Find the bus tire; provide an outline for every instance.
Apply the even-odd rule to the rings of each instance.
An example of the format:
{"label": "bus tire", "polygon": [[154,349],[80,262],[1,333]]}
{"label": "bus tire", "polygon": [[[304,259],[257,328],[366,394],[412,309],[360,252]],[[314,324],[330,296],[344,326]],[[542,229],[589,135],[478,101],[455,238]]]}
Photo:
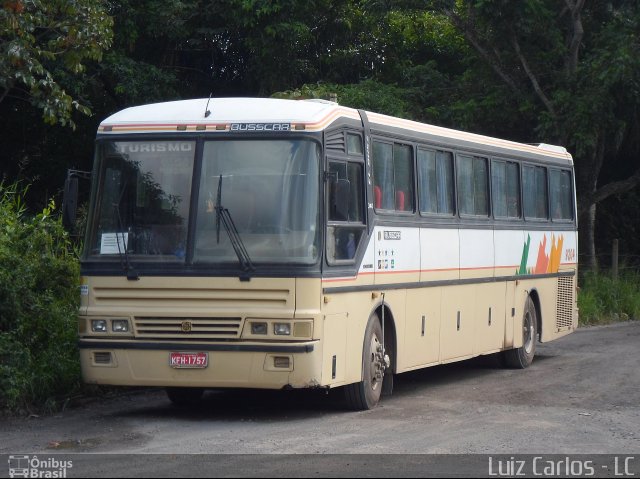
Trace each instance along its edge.
{"label": "bus tire", "polygon": [[205,390],[201,388],[175,387],[167,387],[166,392],[169,399],[175,406],[184,407],[198,403],[201,399]]}
{"label": "bus tire", "polygon": [[345,386],[344,390],[347,407],[354,410],[369,410],[373,408],[378,404],[383,388],[384,369],[381,351],[383,338],[381,324],[378,316],[374,314],[369,320],[365,333],[363,349],[362,370],[362,381]]}
{"label": "bus tire", "polygon": [[525,305],[523,315],[523,342],[521,347],[509,350],[503,352],[503,360],[506,367],[514,369],[524,369],[530,366],[535,355],[536,348],[537,324],[537,312],[532,299],[528,295]]}

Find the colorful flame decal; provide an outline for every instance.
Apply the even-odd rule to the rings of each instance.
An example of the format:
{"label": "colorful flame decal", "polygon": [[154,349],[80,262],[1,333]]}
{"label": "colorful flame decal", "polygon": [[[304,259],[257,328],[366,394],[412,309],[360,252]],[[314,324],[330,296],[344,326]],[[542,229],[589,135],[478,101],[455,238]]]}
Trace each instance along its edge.
{"label": "colorful flame decal", "polygon": [[547,238],[546,233],[539,245],[536,263],[534,268],[527,269],[531,239],[530,235],[528,235],[526,243],[524,244],[522,257],[520,267],[516,272],[517,275],[532,275],[550,273],[557,273],[559,270],[564,239],[562,235],[556,238],[552,233],[551,238],[551,246],[549,254],[546,253],[547,249]]}

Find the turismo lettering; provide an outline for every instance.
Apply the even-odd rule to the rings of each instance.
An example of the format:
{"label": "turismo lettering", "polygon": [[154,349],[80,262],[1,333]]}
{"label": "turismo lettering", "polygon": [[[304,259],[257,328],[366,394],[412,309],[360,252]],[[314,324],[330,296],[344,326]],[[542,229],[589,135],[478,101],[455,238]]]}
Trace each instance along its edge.
{"label": "turismo lettering", "polygon": [[182,142],[158,142],[148,143],[136,142],[134,143],[117,143],[116,146],[119,152],[124,154],[129,153],[144,153],[167,152],[188,152],[192,151],[193,145],[192,143]]}

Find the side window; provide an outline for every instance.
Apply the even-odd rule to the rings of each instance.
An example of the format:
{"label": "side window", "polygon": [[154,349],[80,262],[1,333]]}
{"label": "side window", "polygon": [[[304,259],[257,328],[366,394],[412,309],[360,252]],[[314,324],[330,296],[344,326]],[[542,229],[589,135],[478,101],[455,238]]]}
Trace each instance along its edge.
{"label": "side window", "polygon": [[488,216],[489,212],[488,191],[488,163],[486,158],[464,156],[462,155],[457,157],[457,169],[458,197],[460,213],[464,215],[484,216]]}
{"label": "side window", "polygon": [[547,173],[545,167],[523,166],[523,183],[524,209],[525,217],[529,219],[548,219],[548,202],[547,179]]}
{"label": "side window", "polygon": [[350,162],[343,162],[333,161],[329,163],[330,183],[329,198],[338,198],[340,194],[337,190],[339,188],[344,188],[348,190],[343,198],[347,203],[341,205],[334,203],[330,203],[329,208],[329,221],[363,221],[363,207],[362,188],[363,168],[362,164]]}
{"label": "side window", "polygon": [[521,217],[520,191],[520,185],[519,166],[517,163],[501,161],[492,161],[492,188],[493,210],[495,218],[506,218],[515,219]]}
{"label": "side window", "polygon": [[448,215],[452,216],[454,211],[453,161],[451,153],[447,152],[418,149],[417,158],[418,163],[419,205],[421,213]]}
{"label": "side window", "polygon": [[550,196],[552,208],[551,211],[553,220],[573,220],[573,197],[571,175],[570,171],[554,170],[550,170]]}
{"label": "side window", "polygon": [[363,151],[362,136],[355,134],[347,133],[347,154],[352,155],[356,155],[363,156]]}
{"label": "side window", "polygon": [[407,145],[384,143],[374,140],[372,157],[374,182],[374,205],[377,210],[390,210],[412,212],[414,211],[412,148]]}
{"label": "side window", "polygon": [[328,197],[327,258],[330,264],[353,263],[356,252],[365,230],[363,188],[363,163],[340,161],[329,161],[328,190]]}

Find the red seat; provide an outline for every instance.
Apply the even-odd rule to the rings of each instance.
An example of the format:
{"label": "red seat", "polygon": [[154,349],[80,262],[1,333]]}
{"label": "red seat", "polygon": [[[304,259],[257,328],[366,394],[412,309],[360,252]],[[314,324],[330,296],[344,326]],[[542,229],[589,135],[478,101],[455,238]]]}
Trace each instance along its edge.
{"label": "red seat", "polygon": [[382,192],[380,187],[376,185],[375,187],[374,185],[374,205],[376,209],[380,209],[382,205]]}
{"label": "red seat", "polygon": [[405,192],[400,190],[396,192],[396,210],[401,211],[405,211]]}

